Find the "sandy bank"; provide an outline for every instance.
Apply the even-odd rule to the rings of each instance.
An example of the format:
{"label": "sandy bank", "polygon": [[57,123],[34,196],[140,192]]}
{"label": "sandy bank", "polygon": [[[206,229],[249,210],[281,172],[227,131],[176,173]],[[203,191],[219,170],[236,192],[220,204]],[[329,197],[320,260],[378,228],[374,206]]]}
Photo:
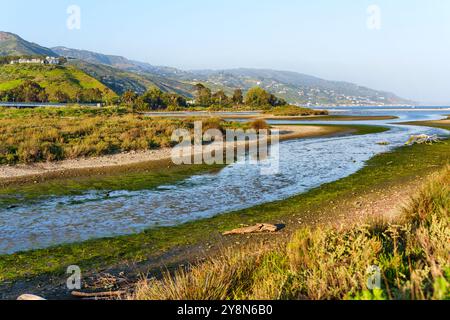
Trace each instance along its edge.
{"label": "sandy bank", "polygon": [[[171,156],[171,148],[163,148],[163,149],[140,151],[89,158],[73,159],[56,162],[52,162],[29,164],[24,164],[12,166],[0,166],[0,181],[18,178],[35,177],[44,176],[48,174],[54,174],[71,171],[72,170],[77,171],[85,169],[102,169],[118,167],[154,161],[170,160]],[[308,138],[341,133],[350,133],[352,130],[336,127],[308,126],[279,126],[272,128],[280,130],[280,140],[296,139],[301,138]]]}

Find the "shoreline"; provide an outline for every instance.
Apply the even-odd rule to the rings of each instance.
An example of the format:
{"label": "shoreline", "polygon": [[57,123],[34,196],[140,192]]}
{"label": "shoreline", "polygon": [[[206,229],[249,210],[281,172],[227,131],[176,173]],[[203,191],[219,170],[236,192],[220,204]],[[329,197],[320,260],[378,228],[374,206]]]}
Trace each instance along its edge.
{"label": "shoreline", "polygon": [[397,123],[400,125],[404,125],[430,127],[442,129],[446,130],[450,130],[450,116],[449,116],[445,119],[439,120],[421,121],[417,121],[407,122]]}
{"label": "shoreline", "polygon": [[[359,222],[361,218],[375,215],[381,210],[393,208],[391,200],[398,200],[408,196],[408,190],[414,190],[418,182],[447,163],[450,144],[447,142],[431,146],[421,145],[400,148],[390,153],[381,154],[370,160],[366,167],[350,176],[287,199],[251,208],[185,224],[180,226],[154,229],[135,235],[93,240],[85,242],[26,252],[0,257],[0,269],[3,273],[0,288],[4,298],[14,299],[19,294],[28,292],[51,298],[69,298],[69,293],[65,287],[65,269],[67,265],[81,265],[86,284],[91,284],[107,273],[120,278],[124,273],[129,280],[140,280],[142,273],[157,277],[161,275],[161,266],[166,266],[165,270],[177,270],[179,266],[194,263],[215,254],[220,254],[220,249],[240,246],[248,243],[277,241],[277,239],[289,239],[290,233],[298,227],[328,225],[346,225]],[[226,238],[220,234],[242,224],[251,225],[260,221],[286,224],[286,229],[276,235],[262,235],[242,236]],[[80,260],[80,253],[91,258]]]}
{"label": "shoreline", "polygon": [[318,120],[323,121],[368,121],[391,120],[399,119],[397,116],[383,115],[378,116],[372,115],[361,116],[345,115],[297,115],[299,116],[291,115],[286,115],[286,116],[270,114],[263,111],[238,111],[232,112],[222,111],[197,111],[195,112],[165,112],[157,113],[159,112],[141,113],[144,115],[157,118],[188,118],[197,116],[210,117],[217,117],[223,119],[227,119],[234,120],[238,119],[243,120],[293,120],[314,121]]}
{"label": "shoreline", "polygon": [[[66,177],[83,175],[83,172],[90,174],[94,171],[103,172],[107,172],[117,168],[138,166],[147,163],[160,163],[165,166],[171,159],[171,148],[164,148],[162,149],[124,153],[99,157],[64,160],[57,162],[52,162],[29,164],[23,164],[12,166],[4,165],[0,167],[0,184],[20,183],[26,180],[41,180],[46,177]],[[340,134],[351,134],[357,130],[348,126],[315,126],[307,125],[303,126],[289,125],[271,127],[280,130],[280,141],[304,138],[311,138],[335,135]],[[225,149],[231,146],[226,144]]]}
{"label": "shoreline", "polygon": [[255,115],[245,115],[247,116],[232,115],[225,118],[233,120],[237,119],[256,120],[289,120],[296,121],[294,120],[303,121],[365,121],[371,121],[390,120],[394,120],[399,118],[395,116],[366,116],[328,115],[321,115],[299,116],[276,116],[269,114],[259,114]]}

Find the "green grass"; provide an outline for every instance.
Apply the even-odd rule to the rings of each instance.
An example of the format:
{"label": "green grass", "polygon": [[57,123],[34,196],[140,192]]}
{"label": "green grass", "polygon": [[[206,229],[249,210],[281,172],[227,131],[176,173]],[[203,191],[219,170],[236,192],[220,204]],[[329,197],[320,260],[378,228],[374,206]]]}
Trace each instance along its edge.
{"label": "green grass", "polygon": [[[60,91],[68,94],[71,99],[74,99],[77,92],[82,89],[98,89],[103,92],[106,88],[102,83],[78,69],[72,66],[59,66],[37,65],[0,65],[0,91],[4,91],[13,89],[17,87],[26,80],[30,80],[36,82],[44,88],[49,95],[49,101],[55,101],[55,92]],[[111,97],[116,96],[112,92]]]}
{"label": "green grass", "polygon": [[[340,300],[344,299],[357,300],[439,300],[450,299],[450,262],[449,258],[450,246],[450,165],[433,176],[420,192],[403,210],[403,214],[395,221],[369,221],[367,225],[338,230],[330,228],[304,229],[298,231],[286,245],[280,243],[278,248],[269,248],[261,244],[228,251],[221,256],[185,270],[181,269],[173,275],[167,273],[163,280],[141,281],[131,299],[144,300],[219,300],[239,299],[248,300]],[[373,265],[380,269],[379,288],[368,287],[369,270]]]}
{"label": "green grass", "polygon": [[[425,126],[443,129],[450,130],[450,125],[449,123],[445,123],[441,121],[418,121],[414,122],[411,122],[401,123],[405,125],[410,125]],[[446,119],[449,120],[450,120],[450,116]]]}
{"label": "green grass", "polygon": [[123,107],[107,107],[103,108],[91,107],[80,107],[75,104],[64,107],[51,107],[29,108],[18,109],[12,108],[0,107],[0,119],[16,119],[25,122],[34,117],[39,118],[59,118],[76,117],[99,116],[103,116],[107,117],[124,115],[129,113],[127,109]]}
{"label": "green grass", "polygon": [[269,114],[275,116],[300,116],[321,115],[328,115],[328,111],[324,111],[311,109],[307,108],[303,108],[295,106],[288,105],[286,106],[276,107],[266,111],[263,113]]}
{"label": "green grass", "polygon": [[18,80],[13,80],[7,81],[0,83],[0,91],[4,91],[13,89],[21,85],[24,81],[20,79],[16,79]]}
{"label": "green grass", "polygon": [[295,216],[315,219],[322,210],[328,210],[331,202],[342,201],[348,198],[356,197],[377,188],[382,189],[390,185],[415,179],[426,175],[449,162],[450,148],[450,142],[446,141],[442,143],[431,145],[416,145],[412,147],[405,147],[392,152],[379,155],[370,160],[365,168],[355,174],[341,180],[325,185],[301,195],[285,200],[267,204],[240,211],[217,216],[213,218],[188,223],[174,227],[152,229],[136,235],[126,236],[107,239],[99,239],[76,244],[64,245],[47,249],[0,256],[0,281],[23,279],[45,274],[56,274],[63,275],[66,267],[70,265],[78,265],[84,270],[93,270],[127,261],[136,262],[144,261],[150,256],[162,253],[175,247],[193,244],[207,240],[221,232],[237,227],[243,224],[251,224],[263,221],[268,222],[272,221],[277,222],[281,219]]}

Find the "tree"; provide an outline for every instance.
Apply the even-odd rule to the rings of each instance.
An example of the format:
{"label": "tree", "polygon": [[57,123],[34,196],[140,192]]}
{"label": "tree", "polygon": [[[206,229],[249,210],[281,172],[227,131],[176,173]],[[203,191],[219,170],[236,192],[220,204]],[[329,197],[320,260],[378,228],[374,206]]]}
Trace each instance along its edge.
{"label": "tree", "polygon": [[110,105],[111,103],[113,91],[110,89],[106,87],[104,89],[102,93],[102,98],[103,102],[107,105]]}
{"label": "tree", "polygon": [[45,103],[43,102],[48,102],[49,95],[48,97],[48,94],[44,91],[46,90],[43,90],[39,92],[37,98],[38,102]]}
{"label": "tree", "polygon": [[44,89],[37,83],[33,81],[27,80],[16,88],[12,90],[13,101],[30,102],[48,102],[48,96]]}
{"label": "tree", "polygon": [[167,106],[165,103],[164,94],[159,88],[153,87],[152,87],[142,96],[143,100],[148,106],[151,110],[165,109]]}
{"label": "tree", "polygon": [[194,87],[196,87],[196,104],[201,105],[199,106],[209,107],[211,104],[212,97],[211,90],[203,85],[202,84],[198,84]]}
{"label": "tree", "polygon": [[70,98],[68,94],[64,92],[60,91],[62,90],[57,90],[54,95],[56,102],[61,103],[65,103],[69,102]]}
{"label": "tree", "polygon": [[82,102],[94,103],[97,102],[102,102],[102,92],[100,89],[96,88],[88,88],[90,89],[85,89],[83,92],[83,98]]}
{"label": "tree", "polygon": [[165,93],[164,96],[164,101],[166,106],[167,104],[167,107],[174,107],[174,109],[187,107],[187,103],[186,99],[182,96],[174,93]]}
{"label": "tree", "polygon": [[224,106],[229,104],[229,98],[225,93],[223,90],[220,90],[213,94],[211,98],[211,102],[216,105]]}
{"label": "tree", "polygon": [[242,105],[244,101],[243,93],[241,89],[236,89],[234,92],[232,99],[232,102],[237,105]]}
{"label": "tree", "polygon": [[270,98],[271,98],[269,93],[263,89],[259,87],[255,87],[253,88],[252,88],[247,92],[245,100],[245,104],[250,106],[257,107],[262,107],[269,106],[270,104]]}
{"label": "tree", "polygon": [[121,99],[122,103],[123,103],[128,107],[132,107],[138,97],[138,95],[134,92],[130,90],[128,90],[122,94]]}
{"label": "tree", "polygon": [[79,103],[84,101],[84,94],[83,90],[79,89],[81,90],[77,90],[77,92],[75,94],[75,102],[78,103]]}
{"label": "tree", "polygon": [[287,104],[285,100],[279,98],[263,89],[259,87],[255,87],[250,89],[247,93],[245,100],[245,104],[255,107],[269,107],[282,106]]}
{"label": "tree", "polygon": [[147,102],[145,100],[143,96],[140,96],[134,101],[133,106],[133,111],[147,111],[149,110],[149,106]]}

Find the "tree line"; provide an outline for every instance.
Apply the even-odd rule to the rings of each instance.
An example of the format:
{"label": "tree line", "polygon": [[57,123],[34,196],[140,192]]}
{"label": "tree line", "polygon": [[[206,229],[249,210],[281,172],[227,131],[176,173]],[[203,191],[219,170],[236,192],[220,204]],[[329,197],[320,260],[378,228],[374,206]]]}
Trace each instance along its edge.
{"label": "tree line", "polygon": [[112,93],[111,89],[106,88],[103,90],[96,88],[80,89],[71,96],[68,93],[61,90],[57,90],[53,94],[49,94],[46,89],[36,82],[30,80],[26,80],[21,84],[13,89],[1,91],[0,94],[0,101],[11,102],[33,102],[44,103],[48,102],[63,103],[101,103],[109,100]]}
{"label": "tree line", "polygon": [[250,88],[244,97],[242,89],[236,89],[232,96],[228,96],[222,89],[214,93],[202,84],[196,84],[196,100],[195,102],[197,106],[206,107],[213,107],[217,106],[223,108],[242,105],[260,108],[267,108],[287,105],[287,102],[283,99],[279,98],[263,89],[259,87]]}
{"label": "tree line", "polygon": [[120,99],[121,104],[126,106],[136,111],[155,111],[160,110],[179,111],[185,109],[190,105],[195,107],[212,108],[216,107],[221,109],[236,106],[248,106],[258,108],[268,108],[287,105],[286,101],[281,99],[259,87],[251,88],[244,97],[243,89],[238,89],[234,90],[233,95],[229,96],[222,90],[213,93],[211,90],[202,84],[197,84],[195,87],[195,100],[189,103],[184,96],[177,94],[164,92],[157,88],[151,88],[141,96],[136,93],[131,91],[125,92]]}
{"label": "tree line", "polygon": [[244,96],[243,89],[238,89],[234,90],[233,95],[229,96],[222,90],[213,93],[211,90],[202,84],[195,85],[195,100],[189,103],[186,97],[176,93],[164,92],[160,88],[153,87],[140,95],[130,90],[125,92],[119,97],[113,97],[113,91],[108,88],[101,90],[97,88],[80,89],[71,95],[61,90],[49,94],[46,89],[36,82],[30,80],[26,80],[16,88],[0,92],[0,101],[17,102],[35,102],[44,103],[48,102],[63,103],[104,103],[108,105],[117,104],[123,105],[135,111],[155,111],[159,110],[178,111],[185,109],[191,105],[196,107],[211,108],[227,108],[235,106],[247,106],[265,109],[273,107],[288,105],[285,100],[281,99],[259,87],[251,88]]}

